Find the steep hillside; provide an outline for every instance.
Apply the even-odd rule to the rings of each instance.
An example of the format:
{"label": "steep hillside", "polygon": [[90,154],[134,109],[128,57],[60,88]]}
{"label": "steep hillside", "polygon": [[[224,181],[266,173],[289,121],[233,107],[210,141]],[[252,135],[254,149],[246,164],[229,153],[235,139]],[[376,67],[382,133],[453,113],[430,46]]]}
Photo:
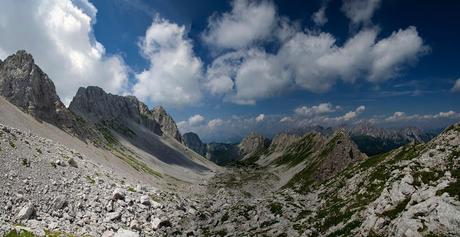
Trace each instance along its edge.
{"label": "steep hillside", "polygon": [[[81,88],[75,97],[70,110],[65,107],[57,95],[53,83],[43,71],[35,64],[32,56],[24,51],[20,51],[7,58],[0,66],[0,78],[1,104],[0,122],[27,131],[34,131],[38,135],[58,141],[64,141],[65,145],[73,148],[87,155],[92,159],[116,170],[122,170],[128,174],[139,173],[138,178],[162,183],[165,181],[154,175],[158,172],[189,182],[194,182],[209,174],[216,166],[188,149],[180,143],[182,137],[178,137],[175,123],[163,109],[149,111],[146,105],[131,96],[124,97],[107,94],[101,89],[96,87]],[[6,102],[3,97],[14,105],[22,111],[17,111],[10,103]],[[23,112],[31,115],[39,121],[31,119]],[[171,131],[174,136],[169,139]],[[71,138],[73,136],[79,139]]]}
{"label": "steep hillside", "polygon": [[[155,110],[149,111],[146,105],[132,96],[120,96],[109,94],[97,87],[89,87],[80,89],[68,108],[94,125],[110,142],[110,148],[118,157],[128,157],[133,156],[145,163],[155,166],[158,161],[171,165],[182,167],[199,171],[205,171],[210,169],[207,166],[209,162],[194,153],[187,154],[186,147],[179,143],[182,137],[171,136],[167,129],[176,126],[173,120],[163,111],[162,120],[157,120],[157,116]],[[162,123],[173,123],[162,127]],[[176,141],[172,141],[169,137]],[[125,148],[129,148],[127,152]]]}

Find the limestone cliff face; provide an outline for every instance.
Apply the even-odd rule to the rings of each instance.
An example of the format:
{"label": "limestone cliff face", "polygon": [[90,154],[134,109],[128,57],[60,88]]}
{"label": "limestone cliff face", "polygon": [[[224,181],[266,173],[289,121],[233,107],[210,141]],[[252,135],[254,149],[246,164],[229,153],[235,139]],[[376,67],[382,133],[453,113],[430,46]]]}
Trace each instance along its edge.
{"label": "limestone cliff face", "polygon": [[315,175],[316,180],[320,182],[324,181],[340,172],[350,165],[364,160],[368,157],[363,153],[361,153],[357,147],[346,133],[345,131],[337,131],[334,135],[325,145],[322,151],[319,155],[321,161]]}
{"label": "limestone cliff face", "polygon": [[23,50],[21,50],[8,57],[0,65],[0,95],[4,97],[10,102],[26,112],[32,115],[36,118],[47,122],[56,126],[85,140],[90,137],[95,135],[93,131],[83,123],[80,119],[67,109],[58,96],[54,84],[51,80],[35,63],[32,55]]}
{"label": "limestone cliff face", "polygon": [[255,133],[251,133],[243,139],[239,145],[241,155],[244,157],[252,155],[264,150],[268,148],[269,142],[270,141],[263,136],[259,134]]}
{"label": "limestone cliff face", "polygon": [[109,122],[116,126],[129,126],[130,121],[144,126],[158,135],[162,135],[159,123],[154,118],[146,105],[133,96],[120,96],[107,93],[102,89],[94,86],[91,86],[86,88],[80,88],[70,104],[69,109],[75,113],[94,123],[103,122]]}
{"label": "limestone cliff face", "polygon": [[173,119],[166,111],[162,106],[158,106],[160,107],[155,107],[151,112],[151,116],[158,122],[162,131],[166,134],[173,137],[174,138],[180,142],[184,141],[183,140],[181,135],[178,129],[176,124]]}
{"label": "limestone cliff face", "polygon": [[290,146],[300,140],[301,138],[300,136],[293,134],[283,133],[279,133],[281,134],[278,134],[274,137],[273,138],[269,148],[270,150],[271,151],[276,152],[280,152],[284,151]]}
{"label": "limestone cliff face", "polygon": [[188,133],[183,134],[183,140],[185,145],[197,153],[204,157],[206,156],[207,150],[206,144],[204,144],[201,140],[198,135],[192,132],[188,132]]}

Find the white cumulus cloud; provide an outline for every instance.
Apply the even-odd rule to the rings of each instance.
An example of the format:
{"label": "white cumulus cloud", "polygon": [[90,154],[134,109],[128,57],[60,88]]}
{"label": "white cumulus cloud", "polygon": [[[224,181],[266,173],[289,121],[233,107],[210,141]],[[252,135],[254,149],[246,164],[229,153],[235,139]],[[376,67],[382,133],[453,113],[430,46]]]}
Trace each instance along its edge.
{"label": "white cumulus cloud", "polygon": [[335,112],[336,110],[331,103],[321,103],[321,104],[310,107],[306,106],[302,106],[295,109],[295,114],[303,116],[310,116],[327,113]]}
{"label": "white cumulus cloud", "polygon": [[33,55],[36,63],[46,72],[55,83],[57,91],[64,103],[68,104],[71,100],[80,86],[94,85],[99,86],[112,93],[124,93],[127,89],[127,67],[120,56],[106,54],[104,46],[96,40],[93,34],[93,25],[96,21],[97,9],[87,0],[45,0],[41,1],[29,0],[18,1],[14,0],[6,0],[1,2],[0,15],[0,57],[5,57],[20,49],[24,49]]}
{"label": "white cumulus cloud", "polygon": [[203,115],[198,114],[191,116],[188,120],[189,124],[192,126],[198,125],[203,123],[205,121],[205,117],[201,116]]}
{"label": "white cumulus cloud", "polygon": [[457,79],[454,85],[451,90],[453,92],[460,92],[460,79]]}
{"label": "white cumulus cloud", "polygon": [[338,45],[334,36],[328,33],[320,32],[300,31],[282,43],[280,49],[274,53],[269,53],[259,48],[229,52],[217,57],[207,70],[206,82],[207,88],[214,94],[224,94],[227,100],[241,104],[255,104],[258,100],[280,95],[294,89],[301,89],[317,93],[328,91],[339,80],[353,84],[357,79],[363,79],[375,83],[381,82],[398,76],[401,70],[414,62],[429,49],[423,42],[415,27],[409,27],[405,29],[396,31],[388,37],[377,41],[378,29],[367,29],[361,31],[349,39],[342,45]]}
{"label": "white cumulus cloud", "polygon": [[147,30],[146,34],[140,44],[142,52],[150,62],[150,68],[142,72],[135,75],[137,81],[133,88],[133,94],[144,100],[149,100],[155,103],[174,106],[192,105],[198,103],[202,99],[202,95],[200,83],[203,78],[202,69],[202,63],[200,59],[194,55],[192,42],[187,37],[186,27],[175,24],[163,19],[156,18]]}
{"label": "white cumulus cloud", "polygon": [[265,114],[261,114],[259,115],[255,118],[256,122],[260,122],[264,120],[265,116]]}
{"label": "white cumulus cloud", "polygon": [[379,8],[381,1],[382,0],[343,0],[342,10],[345,14],[351,21],[354,24],[358,24],[362,23],[366,24],[370,22],[373,15],[375,11]]}
{"label": "white cumulus cloud", "polygon": [[317,26],[321,26],[325,25],[328,21],[328,19],[325,12],[326,10],[326,6],[322,6],[318,11],[314,12],[313,16],[312,14],[312,19]]}
{"label": "white cumulus cloud", "polygon": [[207,43],[218,48],[225,49],[233,49],[242,48],[263,39],[269,37],[276,24],[276,10],[274,4],[270,1],[266,1],[234,0],[232,3],[232,8],[231,12],[227,12],[220,15],[216,14],[209,18],[208,28],[202,36],[203,40]]}

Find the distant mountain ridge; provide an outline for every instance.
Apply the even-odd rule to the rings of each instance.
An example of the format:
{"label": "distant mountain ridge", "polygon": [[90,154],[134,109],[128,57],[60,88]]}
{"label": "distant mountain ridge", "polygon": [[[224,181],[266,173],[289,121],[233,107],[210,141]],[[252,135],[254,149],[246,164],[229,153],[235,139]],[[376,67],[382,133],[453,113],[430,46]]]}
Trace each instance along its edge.
{"label": "distant mountain ridge", "polygon": [[[198,144],[191,146],[186,144],[190,148],[214,161],[220,164],[227,164],[231,161],[235,161],[241,159],[250,153],[260,150],[262,143],[273,151],[284,151],[288,146],[297,141],[306,134],[312,133],[316,133],[320,134],[326,138],[333,136],[337,131],[341,131],[347,134],[353,142],[357,145],[358,149],[369,156],[380,154],[387,152],[412,142],[420,143],[424,143],[429,141],[437,135],[432,132],[426,132],[419,128],[414,127],[396,128],[382,128],[368,122],[362,122],[352,125],[340,126],[336,128],[318,126],[306,127],[277,134],[271,139],[265,137],[259,134],[252,132],[245,137],[238,143],[210,143],[209,150],[203,152],[204,143]],[[231,157],[227,152],[232,150]],[[222,154],[225,154],[220,160],[219,156]],[[197,134],[191,133],[199,139]],[[196,146],[201,147],[199,151]],[[239,146],[235,149],[233,146]],[[238,152],[233,151],[238,150]]]}

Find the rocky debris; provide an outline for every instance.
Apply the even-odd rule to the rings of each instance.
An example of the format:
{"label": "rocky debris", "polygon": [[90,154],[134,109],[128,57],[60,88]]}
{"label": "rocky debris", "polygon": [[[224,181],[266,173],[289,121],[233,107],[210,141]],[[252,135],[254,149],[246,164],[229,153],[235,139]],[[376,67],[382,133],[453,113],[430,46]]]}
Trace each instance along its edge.
{"label": "rocky debris", "polygon": [[56,92],[54,84],[51,80],[35,63],[32,55],[23,50],[19,50],[14,54],[6,58],[4,62],[0,65],[0,95],[4,97],[13,104],[28,113],[39,119],[55,125],[63,130],[73,134],[84,140],[93,138],[98,135],[82,122],[80,122],[79,118],[70,112],[60,100]]}
{"label": "rocky debris", "polygon": [[251,133],[243,139],[240,143],[239,145],[240,151],[243,157],[248,157],[257,153],[265,150],[268,146],[270,142],[270,141],[261,135],[256,133]]}
{"label": "rocky debris", "polygon": [[[10,231],[20,229],[15,224],[21,224],[20,231],[28,231],[40,236],[46,235],[44,230],[80,236],[253,236],[259,235],[274,236],[413,236],[460,236],[460,202],[458,194],[458,182],[460,178],[460,124],[450,127],[434,140],[426,144],[410,144],[383,155],[366,159],[344,133],[338,133],[324,141],[314,134],[306,135],[284,151],[300,150],[307,159],[296,165],[321,183],[311,183],[308,190],[295,190],[288,187],[277,189],[272,186],[278,178],[271,167],[233,167],[225,169],[204,184],[176,187],[169,190],[126,181],[106,168],[91,162],[77,152],[56,142],[25,132],[0,125],[0,154],[2,182],[0,189],[0,235],[6,235]],[[78,167],[73,167],[68,162],[69,158],[78,161]],[[307,176],[302,176],[299,182],[310,181]]]}
{"label": "rocky debris", "polygon": [[201,140],[198,135],[192,132],[188,132],[188,133],[183,134],[183,140],[185,145],[197,153],[204,157],[206,157],[207,150],[207,146]]}

